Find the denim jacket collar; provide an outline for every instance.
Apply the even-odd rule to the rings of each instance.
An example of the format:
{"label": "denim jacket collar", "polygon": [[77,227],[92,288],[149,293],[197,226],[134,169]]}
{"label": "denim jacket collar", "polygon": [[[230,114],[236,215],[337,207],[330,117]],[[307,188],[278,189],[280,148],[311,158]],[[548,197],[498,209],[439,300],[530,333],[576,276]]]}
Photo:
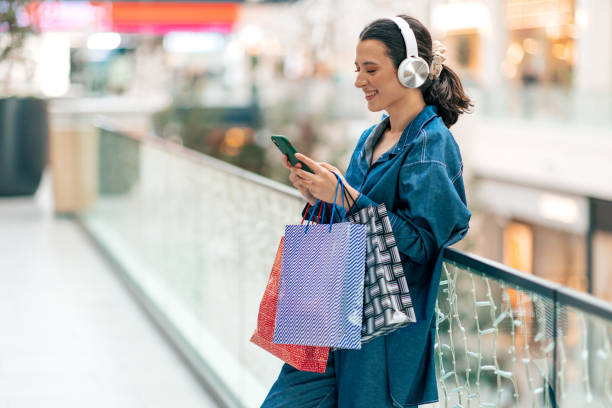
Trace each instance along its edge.
{"label": "denim jacket collar", "polygon": [[[399,140],[392,150],[382,155],[379,160],[387,159],[402,152],[408,145],[420,132],[427,123],[437,116],[437,107],[432,105],[427,105],[408,125],[404,130]],[[382,135],[389,125],[390,120],[388,115],[383,115],[383,118],[372,131],[365,142],[363,152],[365,157],[366,165],[369,166],[372,158],[374,148]]]}
{"label": "denim jacket collar", "polygon": [[369,165],[371,162],[374,148],[378,142],[382,135],[389,125],[390,120],[388,115],[383,115],[383,119],[377,124],[365,141],[363,153],[365,157],[366,164]]}

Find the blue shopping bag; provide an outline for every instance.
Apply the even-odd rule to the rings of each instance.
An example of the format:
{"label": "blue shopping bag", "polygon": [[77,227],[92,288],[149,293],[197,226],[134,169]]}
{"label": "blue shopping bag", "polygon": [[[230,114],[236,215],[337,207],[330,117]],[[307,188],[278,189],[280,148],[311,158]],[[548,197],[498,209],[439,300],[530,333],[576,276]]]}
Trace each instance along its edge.
{"label": "blue shopping bag", "polygon": [[[367,227],[365,225],[350,223],[344,222],[325,224],[287,225],[285,231],[285,238],[278,296],[278,302],[273,342],[279,344],[290,344],[355,349],[361,349],[361,336]],[[344,187],[341,180],[337,175],[336,198],[340,189],[343,204],[344,202]],[[335,200],[330,220],[334,220],[335,210]],[[315,207],[324,203],[317,203]]]}

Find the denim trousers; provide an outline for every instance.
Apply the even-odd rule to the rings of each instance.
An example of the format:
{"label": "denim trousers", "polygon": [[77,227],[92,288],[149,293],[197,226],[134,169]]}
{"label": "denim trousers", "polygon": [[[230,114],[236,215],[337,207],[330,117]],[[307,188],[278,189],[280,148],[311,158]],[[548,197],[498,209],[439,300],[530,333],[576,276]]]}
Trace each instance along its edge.
{"label": "denim trousers", "polygon": [[266,408],[392,408],[402,407],[398,404],[394,404],[389,394],[387,375],[380,375],[372,377],[358,369],[351,369],[350,362],[359,352],[359,356],[371,360],[365,362],[367,367],[371,367],[373,373],[386,373],[385,360],[378,358],[379,353],[363,353],[363,349],[384,347],[384,341],[373,341],[363,345],[362,350],[338,350],[330,352],[325,373],[317,373],[300,371],[287,364],[283,366],[277,380],[273,385],[261,407]]}

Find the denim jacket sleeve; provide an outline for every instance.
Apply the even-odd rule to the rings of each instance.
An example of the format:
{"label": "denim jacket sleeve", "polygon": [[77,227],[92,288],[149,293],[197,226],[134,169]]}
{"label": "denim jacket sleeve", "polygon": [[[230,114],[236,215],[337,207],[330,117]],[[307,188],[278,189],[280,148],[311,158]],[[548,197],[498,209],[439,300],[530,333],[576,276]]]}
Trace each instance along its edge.
{"label": "denim jacket sleeve", "polygon": [[[441,247],[461,238],[456,234],[468,226],[457,225],[457,220],[469,220],[469,213],[460,194],[464,186],[455,186],[454,182],[461,177],[448,177],[446,166],[442,163],[433,161],[420,161],[403,165],[400,170],[398,188],[398,205],[395,212],[388,212],[400,251],[412,261],[421,264],[428,262]],[[358,198],[352,212],[370,205],[379,205],[362,193]]]}
{"label": "denim jacket sleeve", "polygon": [[[336,204],[333,221],[334,223],[341,222],[344,217],[347,213],[342,206],[342,199],[339,195],[337,202],[341,204]],[[306,205],[302,211],[302,215],[307,220],[313,215],[312,219],[316,220],[319,214],[319,205],[317,207]],[[332,204],[328,203],[321,203],[324,207],[321,212],[320,223],[329,223],[332,212]],[[354,151],[359,151],[362,147],[367,137],[374,127],[373,125],[371,128],[367,129],[361,134]],[[348,168],[355,165],[356,156],[353,152]],[[355,200],[356,196],[352,198]],[[314,210],[314,215],[312,214]]]}

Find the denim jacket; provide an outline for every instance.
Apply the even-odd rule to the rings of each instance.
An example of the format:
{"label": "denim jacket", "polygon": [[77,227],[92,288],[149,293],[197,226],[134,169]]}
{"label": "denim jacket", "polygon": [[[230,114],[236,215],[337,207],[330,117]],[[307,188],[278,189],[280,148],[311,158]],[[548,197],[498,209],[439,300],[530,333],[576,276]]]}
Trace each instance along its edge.
{"label": "denim jacket", "polygon": [[[367,393],[367,382],[378,376],[386,376],[391,399],[395,407],[408,407],[438,400],[434,360],[434,337],[435,329],[434,308],[439,286],[443,248],[460,240],[466,234],[471,214],[467,207],[462,175],[463,166],[458,145],[438,114],[436,106],[426,106],[404,130],[397,144],[370,165],[374,148],[389,124],[389,117],[384,117],[381,122],[363,132],[352,155],[345,177],[348,183],[360,192],[349,214],[371,205],[386,204],[406,274],[417,319],[416,323],[366,344],[360,351],[339,351],[343,355],[337,362],[339,372],[344,371],[351,388],[357,393]],[[330,211],[325,211],[327,216],[321,221],[328,222]],[[341,216],[336,216],[334,221],[340,221]],[[382,364],[371,364],[380,360]]]}

